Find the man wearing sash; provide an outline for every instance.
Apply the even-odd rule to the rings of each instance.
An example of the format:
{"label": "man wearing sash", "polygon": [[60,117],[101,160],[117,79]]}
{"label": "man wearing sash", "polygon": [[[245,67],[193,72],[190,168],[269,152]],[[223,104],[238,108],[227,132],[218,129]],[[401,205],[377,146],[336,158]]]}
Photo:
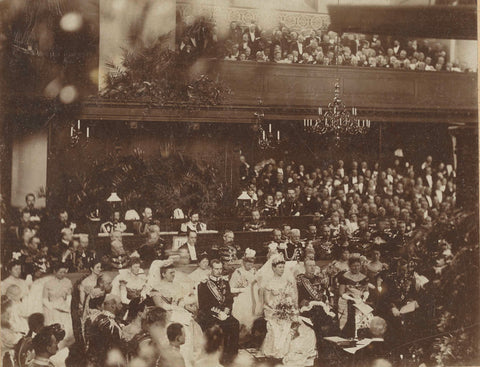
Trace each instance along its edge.
{"label": "man wearing sash", "polygon": [[301,315],[308,318],[312,321],[317,341],[317,349],[320,353],[320,347],[322,344],[323,337],[328,335],[330,329],[334,322],[332,322],[334,315],[330,309],[328,301],[329,297],[328,286],[328,278],[324,278],[315,274],[315,270],[316,264],[314,260],[306,259],[304,263],[305,265],[305,273],[297,275],[297,280],[298,298]]}
{"label": "man wearing sash", "polygon": [[224,359],[230,360],[238,353],[239,330],[239,323],[237,319],[233,317],[231,313],[233,302],[233,297],[231,293],[229,282],[227,277],[222,276],[223,268],[223,263],[219,260],[215,259],[211,261],[212,273],[209,278],[199,284],[198,289],[199,317],[199,323],[203,330],[205,330],[215,324],[219,325],[222,329],[224,334]]}

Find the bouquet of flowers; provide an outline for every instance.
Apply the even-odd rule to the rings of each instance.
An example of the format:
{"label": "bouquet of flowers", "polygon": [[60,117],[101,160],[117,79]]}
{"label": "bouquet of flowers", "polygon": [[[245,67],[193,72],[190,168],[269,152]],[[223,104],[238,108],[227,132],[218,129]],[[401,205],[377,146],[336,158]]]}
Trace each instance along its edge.
{"label": "bouquet of flowers", "polygon": [[274,316],[279,319],[292,321],[298,313],[293,301],[291,297],[281,297],[279,302],[275,305],[274,312]]}

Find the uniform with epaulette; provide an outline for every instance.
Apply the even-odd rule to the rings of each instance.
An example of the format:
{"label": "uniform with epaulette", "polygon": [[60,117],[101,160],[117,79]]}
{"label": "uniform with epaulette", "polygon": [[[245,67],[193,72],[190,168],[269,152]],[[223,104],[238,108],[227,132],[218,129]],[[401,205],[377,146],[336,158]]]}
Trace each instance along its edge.
{"label": "uniform with epaulette", "polygon": [[[330,312],[328,300],[329,296],[328,285],[328,279],[317,275],[299,274],[297,277],[298,301],[299,301],[301,315],[308,318],[312,321],[317,341],[317,349],[322,345],[323,337],[327,336],[333,325],[333,313]],[[322,304],[317,303],[315,305],[311,302],[322,302]]]}
{"label": "uniform with epaulette", "polygon": [[209,278],[200,283],[198,287],[199,319],[199,323],[204,331],[215,324],[219,325],[222,329],[224,334],[224,354],[231,356],[236,355],[238,351],[239,331],[239,321],[232,316],[231,312],[233,304],[233,298],[227,276],[216,277],[212,275]]}

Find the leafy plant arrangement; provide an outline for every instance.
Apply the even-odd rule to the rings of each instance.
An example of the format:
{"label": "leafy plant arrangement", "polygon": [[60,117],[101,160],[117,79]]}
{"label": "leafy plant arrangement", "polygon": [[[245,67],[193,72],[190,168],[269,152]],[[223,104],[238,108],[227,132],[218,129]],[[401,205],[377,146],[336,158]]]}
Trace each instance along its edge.
{"label": "leafy plant arrangement", "polygon": [[[198,209],[204,218],[213,218],[221,215],[221,203],[224,195],[223,186],[218,177],[216,168],[205,162],[178,153],[174,153],[164,157],[145,159],[141,151],[137,150],[134,154],[118,157],[111,155],[95,161],[82,173],[77,173],[64,178],[56,187],[52,187],[48,196],[52,203],[58,202],[65,203],[66,208],[77,218],[84,218],[93,210],[98,209],[103,213],[108,213],[109,209],[106,199],[114,190],[122,200],[123,209],[136,209],[139,213],[145,205],[152,208],[157,216],[167,218],[171,217],[174,209],[181,208],[185,211],[192,207]],[[64,186],[68,186],[68,191],[64,190]]]}
{"label": "leafy plant arrangement", "polygon": [[[444,366],[449,365],[472,365],[477,363],[480,358],[479,336],[479,325],[480,319],[478,311],[480,304],[479,290],[480,286],[478,227],[478,215],[459,211],[450,218],[448,223],[438,224],[431,228],[416,231],[419,236],[413,236],[412,241],[417,249],[424,254],[418,265],[430,280],[425,289],[424,297],[430,309],[426,314],[431,317],[417,326],[421,329],[422,338],[410,342],[403,356],[405,364],[419,365],[420,361],[428,365]],[[445,263],[442,259],[442,266],[438,266],[438,258],[433,258],[432,253],[424,250],[428,248],[438,248],[443,244],[448,244],[453,254]],[[444,250],[439,250],[440,255]]]}
{"label": "leafy plant arrangement", "polygon": [[188,57],[183,54],[168,49],[165,45],[166,35],[151,46],[140,45],[132,51],[124,50],[122,68],[116,67],[112,64],[107,64],[111,71],[106,76],[104,89],[100,93],[100,98],[119,101],[138,101],[145,102],[155,105],[187,104],[200,105],[217,105],[223,102],[232,91],[221,82],[213,80],[208,75],[202,75],[195,77],[190,77],[189,68],[196,61],[196,57]]}

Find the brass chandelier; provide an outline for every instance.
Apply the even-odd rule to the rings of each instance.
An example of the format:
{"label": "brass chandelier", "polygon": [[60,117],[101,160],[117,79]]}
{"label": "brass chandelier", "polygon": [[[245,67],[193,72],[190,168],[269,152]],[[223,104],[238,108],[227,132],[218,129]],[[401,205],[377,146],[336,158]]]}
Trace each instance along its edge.
{"label": "brass chandelier", "polygon": [[319,118],[317,119],[304,119],[304,130],[307,132],[322,135],[333,133],[336,140],[339,140],[342,135],[359,135],[366,134],[369,130],[371,123],[372,122],[368,119],[361,120],[357,118],[357,109],[354,107],[349,110],[342,101],[340,97],[340,84],[337,78],[335,85],[333,100],[324,111],[320,106],[318,110]]}

